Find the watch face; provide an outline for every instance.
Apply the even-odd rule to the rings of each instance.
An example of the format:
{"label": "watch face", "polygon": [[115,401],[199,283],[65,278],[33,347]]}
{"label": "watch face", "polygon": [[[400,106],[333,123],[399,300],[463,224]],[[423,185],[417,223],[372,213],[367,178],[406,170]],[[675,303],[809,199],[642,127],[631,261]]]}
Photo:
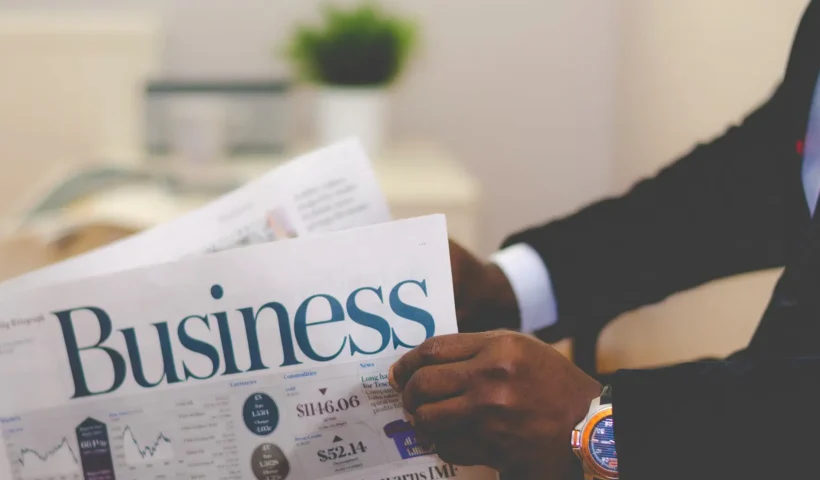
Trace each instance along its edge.
{"label": "watch face", "polygon": [[613,419],[612,415],[608,415],[599,420],[595,425],[590,435],[588,448],[592,458],[601,468],[614,473],[618,473],[618,466],[614,435]]}

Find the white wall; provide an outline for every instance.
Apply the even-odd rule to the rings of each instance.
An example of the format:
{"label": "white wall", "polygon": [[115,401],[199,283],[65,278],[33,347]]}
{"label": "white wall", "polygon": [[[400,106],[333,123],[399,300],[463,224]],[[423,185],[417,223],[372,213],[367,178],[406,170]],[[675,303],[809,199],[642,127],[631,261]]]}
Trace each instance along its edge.
{"label": "white wall", "polygon": [[[432,138],[451,150],[482,180],[487,193],[484,252],[489,252],[511,231],[573,208],[605,192],[609,184],[610,144],[615,44],[615,3],[595,0],[552,1],[537,0],[391,0],[383,3],[417,17],[423,28],[423,50],[396,91],[390,128],[395,138]],[[272,54],[274,46],[288,36],[293,21],[315,18],[319,2],[283,0],[0,0],[0,7],[66,9],[156,8],[163,12],[168,27],[167,54],[163,62],[169,75],[185,77],[256,76],[283,73],[287,68]],[[300,127],[309,121],[310,104],[299,97],[297,115]]]}

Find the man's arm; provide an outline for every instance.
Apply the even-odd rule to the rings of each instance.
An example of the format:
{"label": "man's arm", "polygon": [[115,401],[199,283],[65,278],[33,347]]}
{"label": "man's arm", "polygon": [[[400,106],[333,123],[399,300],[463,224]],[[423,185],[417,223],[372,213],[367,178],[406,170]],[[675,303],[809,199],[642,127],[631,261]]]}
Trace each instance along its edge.
{"label": "man's arm", "polygon": [[817,403],[820,396],[820,357],[796,359],[774,359],[753,363],[747,361],[731,362],[696,362],[655,370],[620,371],[612,377],[614,426],[621,478],[628,480],[667,478],[693,479],[762,478],[812,478],[817,476],[817,455],[820,450],[820,418],[817,414]]}
{"label": "man's arm", "polygon": [[[816,467],[820,443],[820,419],[816,406],[820,397],[820,357],[783,359],[769,358],[762,360],[746,359],[729,362],[697,362],[659,369],[618,371],[606,381],[612,385],[613,415],[620,478],[624,480],[679,479],[683,480],[772,479],[817,478]],[[401,393],[404,409],[411,415],[417,432],[433,443],[443,460],[461,465],[485,464],[520,480],[566,480],[577,465],[570,443],[573,428],[586,416],[592,400],[602,394],[602,384],[585,374],[553,348],[527,335],[500,330],[492,332],[433,337],[395,362],[389,373],[390,383]]]}
{"label": "man's arm", "polygon": [[[608,321],[624,312],[660,301],[670,295],[722,277],[783,265],[787,253],[786,246],[808,214],[800,183],[800,159],[796,149],[795,121],[787,121],[784,112],[789,110],[781,86],[771,99],[747,117],[743,122],[709,143],[700,145],[653,177],[639,182],[624,195],[599,201],[573,214],[544,225],[515,234],[504,242],[504,247],[515,248],[525,245],[537,253],[542,263],[513,261],[502,258],[495,260],[513,285],[538,276],[531,273],[539,267],[546,273],[552,291],[544,291],[537,322],[544,327],[556,320],[549,337],[557,339],[574,334],[576,322]],[[519,304],[535,304],[536,298],[518,298]],[[557,318],[551,318],[548,307],[553,304]]]}

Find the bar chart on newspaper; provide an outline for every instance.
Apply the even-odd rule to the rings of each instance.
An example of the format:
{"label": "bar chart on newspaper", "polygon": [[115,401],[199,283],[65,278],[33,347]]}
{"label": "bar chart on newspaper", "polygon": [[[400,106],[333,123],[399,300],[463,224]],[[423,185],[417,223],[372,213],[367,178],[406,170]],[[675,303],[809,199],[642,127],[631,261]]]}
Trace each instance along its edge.
{"label": "bar chart on newspaper", "polygon": [[358,475],[392,463],[399,468],[429,472],[426,478],[459,478],[460,467],[429,460],[435,456],[434,446],[421,443],[409,423],[403,418],[400,398],[386,382],[391,358],[310,370],[248,382],[219,383],[152,395],[148,398],[134,398],[31,412],[4,420],[3,434],[14,480],[93,479],[155,480],[174,478],[255,479],[264,480],[342,478],[352,472]]}

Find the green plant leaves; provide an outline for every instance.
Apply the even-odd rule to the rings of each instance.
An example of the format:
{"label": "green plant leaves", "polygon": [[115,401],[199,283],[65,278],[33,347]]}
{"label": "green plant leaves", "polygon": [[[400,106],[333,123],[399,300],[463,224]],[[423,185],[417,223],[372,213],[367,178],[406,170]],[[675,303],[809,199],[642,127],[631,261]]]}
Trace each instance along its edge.
{"label": "green plant leaves", "polygon": [[373,4],[367,3],[358,7],[347,10],[334,6],[326,6],[323,11],[324,24],[319,27],[300,25],[285,53],[294,66],[298,75],[304,80],[324,84],[344,86],[384,86],[393,82],[402,70],[415,44],[417,31],[415,24],[408,20],[389,15]]}

